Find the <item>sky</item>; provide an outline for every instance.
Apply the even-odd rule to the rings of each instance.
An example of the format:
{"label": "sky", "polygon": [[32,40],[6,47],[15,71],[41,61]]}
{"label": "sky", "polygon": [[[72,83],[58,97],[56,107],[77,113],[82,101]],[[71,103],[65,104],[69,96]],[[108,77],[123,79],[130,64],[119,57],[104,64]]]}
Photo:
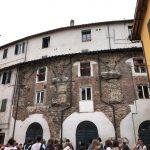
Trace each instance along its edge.
{"label": "sky", "polygon": [[75,22],[75,25],[107,21],[120,20],[129,19],[133,19],[136,5],[136,0],[0,0],[0,46],[8,43],[31,35],[50,30],[62,27],[70,26],[70,21],[72,18]]}

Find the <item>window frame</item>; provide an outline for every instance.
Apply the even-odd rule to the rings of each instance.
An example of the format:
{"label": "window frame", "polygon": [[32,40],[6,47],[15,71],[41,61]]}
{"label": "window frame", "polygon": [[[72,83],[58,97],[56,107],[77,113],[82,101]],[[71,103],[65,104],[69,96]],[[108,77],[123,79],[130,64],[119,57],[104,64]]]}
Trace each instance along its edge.
{"label": "window frame", "polygon": [[[146,67],[145,60],[142,58],[133,58],[133,62],[134,70],[135,73],[141,73],[139,74],[147,73],[147,68]],[[140,64],[140,62],[138,65],[138,62],[136,66],[136,62],[135,64],[136,60],[137,62],[140,61],[142,60],[144,62]],[[142,69],[144,66],[145,72],[142,72]],[[137,69],[140,71],[136,71],[136,67],[137,66]]]}
{"label": "window frame", "polygon": [[[39,104],[44,104],[45,92],[44,90],[40,91],[36,91],[36,102],[37,106]],[[42,97],[42,92],[43,94],[43,99],[41,99]],[[39,95],[39,100],[38,97],[38,93]]]}
{"label": "window frame", "polygon": [[[150,90],[148,85],[145,84],[141,85],[142,84],[136,86],[137,90],[137,95],[139,99],[150,99]],[[146,98],[146,94],[144,90],[144,87],[147,87],[148,94],[147,92],[148,95],[148,98]],[[140,98],[140,90],[142,93],[142,98]],[[141,89],[137,88],[140,87],[141,87]],[[141,90],[142,88],[142,92]]]}
{"label": "window frame", "polygon": [[81,31],[82,35],[82,42],[87,42],[92,40],[91,37],[91,29],[86,29],[88,30],[83,30]]}
{"label": "window frame", "polygon": [[[80,62],[80,69],[79,68],[80,73],[80,77],[87,77],[91,76],[91,70],[92,72],[91,67],[91,62],[89,61],[83,61],[85,62]],[[81,66],[81,65],[86,64],[89,63],[89,67],[85,67],[85,68]],[[84,73],[81,73],[85,71],[86,72],[88,72],[86,71],[89,70],[89,75],[84,75]],[[85,74],[86,74],[87,73],[85,73]]]}
{"label": "window frame", "polygon": [[[88,86],[83,86],[85,87],[80,87],[80,101],[92,101],[93,100],[92,97],[93,96],[92,93],[92,87]],[[85,99],[83,99],[82,90],[83,89],[85,89]],[[86,98],[88,97],[87,90],[88,89],[90,89],[90,99]]]}
{"label": "window frame", "polygon": [[12,71],[8,70],[10,71],[7,71],[3,72],[1,76],[2,76],[1,79],[1,84],[5,85],[6,84],[10,84],[11,82]]}
{"label": "window frame", "polygon": [[15,55],[23,54],[25,51],[25,42],[21,42],[23,43],[19,43],[15,45]]}
{"label": "window frame", "polygon": [[7,99],[2,99],[0,108],[0,112],[5,112],[7,107]]}
{"label": "window frame", "polygon": [[8,50],[9,49],[4,49],[3,54],[3,59],[6,59],[7,58]]}
{"label": "window frame", "polygon": [[[36,83],[46,82],[47,80],[47,67],[45,66],[46,67],[41,67],[37,69],[36,76]],[[38,80],[39,76],[38,78],[39,74],[39,70],[42,69],[45,68],[45,80],[40,81]]]}
{"label": "window frame", "polygon": [[50,36],[49,36],[42,38],[42,49],[47,48],[50,46]]}
{"label": "window frame", "polygon": [[128,25],[128,30],[129,36],[131,36],[133,27],[133,25]]}

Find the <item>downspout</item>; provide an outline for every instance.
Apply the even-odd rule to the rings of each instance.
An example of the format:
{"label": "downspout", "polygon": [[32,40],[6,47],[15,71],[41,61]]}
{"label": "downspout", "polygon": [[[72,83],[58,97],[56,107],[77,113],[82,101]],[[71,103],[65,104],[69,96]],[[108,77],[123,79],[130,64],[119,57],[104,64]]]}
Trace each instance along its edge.
{"label": "downspout", "polygon": [[27,54],[28,43],[28,39],[27,38],[26,46],[25,55],[24,62],[26,62]]}
{"label": "downspout", "polygon": [[[17,76],[16,86],[17,86],[15,95],[14,96],[14,100],[15,100],[16,93],[17,95],[18,93],[17,97],[16,101],[17,99],[16,103],[16,107],[14,120],[14,124],[12,137],[14,138],[15,131],[17,116],[19,103],[20,91],[20,77],[19,73],[20,69],[19,71],[19,66],[17,66],[17,73],[18,71]],[[15,103],[16,102],[14,102],[14,103]]]}
{"label": "downspout", "polygon": [[111,45],[110,34],[110,29],[108,24],[107,28],[108,32],[108,37],[109,45],[109,49],[111,49]]}
{"label": "downspout", "polygon": [[99,94],[100,92],[99,97],[100,97],[100,101],[104,103],[112,108],[112,111],[113,115],[112,113],[113,117],[113,121],[115,133],[115,139],[117,140],[118,137],[117,132],[117,126],[116,122],[115,109],[114,105],[111,104],[104,101],[103,101],[102,96],[102,92],[101,88],[102,90],[101,83],[101,70],[100,63],[99,54],[98,57],[98,70],[99,84]]}
{"label": "downspout", "polygon": [[70,78],[71,76],[70,83],[70,88],[71,86],[70,91],[70,105],[67,107],[61,110],[61,138],[60,142],[62,149],[63,147],[63,125],[64,113],[65,111],[72,107],[72,57],[70,56],[71,69],[69,70],[71,71]]}
{"label": "downspout", "polygon": [[[134,138],[136,144],[136,133],[135,128],[134,115],[138,114],[137,108],[137,104],[135,99],[135,113],[131,113],[132,115],[132,120],[133,126]],[[136,98],[137,100],[137,95],[136,90],[137,90],[135,86],[135,84],[136,84],[134,80],[133,76],[132,74],[132,79],[135,93]],[[132,69],[131,68],[131,70],[132,70]]]}
{"label": "downspout", "polygon": [[[18,93],[16,107],[15,114],[13,131],[12,136],[14,138],[16,124],[18,109],[19,103],[20,89],[20,83],[18,85],[18,82],[20,82],[19,72],[19,66],[17,66],[17,69],[15,83],[15,89],[14,90],[12,102],[14,106],[16,94]],[[27,53],[28,43],[28,38],[26,44],[25,53],[24,62],[26,62]]]}
{"label": "downspout", "polygon": [[12,114],[12,109],[13,111],[12,106],[13,104],[14,106],[14,101],[16,94],[17,90],[17,86],[18,76],[18,67],[16,70],[15,83],[13,93],[11,104],[11,107],[9,117],[9,127],[10,125]]}

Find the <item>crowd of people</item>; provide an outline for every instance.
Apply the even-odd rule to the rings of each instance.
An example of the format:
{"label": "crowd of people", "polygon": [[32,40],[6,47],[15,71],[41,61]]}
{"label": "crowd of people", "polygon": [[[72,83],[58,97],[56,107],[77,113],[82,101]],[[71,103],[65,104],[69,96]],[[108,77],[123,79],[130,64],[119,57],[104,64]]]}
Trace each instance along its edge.
{"label": "crowd of people", "polygon": [[[9,139],[8,143],[7,144],[0,147],[0,150],[74,150],[74,148],[69,139],[66,139],[64,143],[62,144],[60,144],[57,140],[49,139],[47,143],[40,137],[41,136],[37,137],[35,142],[32,141],[34,140],[29,139],[28,138],[24,144],[18,144],[13,138]],[[100,137],[92,140],[89,140],[89,143],[87,147],[84,142],[80,142],[79,150],[130,150],[130,149],[126,143],[126,142],[119,143],[117,140],[112,141],[110,140],[106,140],[104,145],[103,146],[102,141]],[[142,139],[138,139],[136,144],[135,144],[131,150],[147,150],[147,148],[145,144],[144,144]]]}

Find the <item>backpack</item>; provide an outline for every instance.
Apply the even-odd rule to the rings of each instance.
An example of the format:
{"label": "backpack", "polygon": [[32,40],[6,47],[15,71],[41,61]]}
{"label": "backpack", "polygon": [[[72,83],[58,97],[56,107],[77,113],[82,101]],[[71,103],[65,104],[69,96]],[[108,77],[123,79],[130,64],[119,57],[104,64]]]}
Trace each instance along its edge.
{"label": "backpack", "polygon": [[45,145],[43,144],[42,143],[39,150],[45,150]]}
{"label": "backpack", "polygon": [[26,144],[23,146],[23,150],[31,150],[32,144]]}

